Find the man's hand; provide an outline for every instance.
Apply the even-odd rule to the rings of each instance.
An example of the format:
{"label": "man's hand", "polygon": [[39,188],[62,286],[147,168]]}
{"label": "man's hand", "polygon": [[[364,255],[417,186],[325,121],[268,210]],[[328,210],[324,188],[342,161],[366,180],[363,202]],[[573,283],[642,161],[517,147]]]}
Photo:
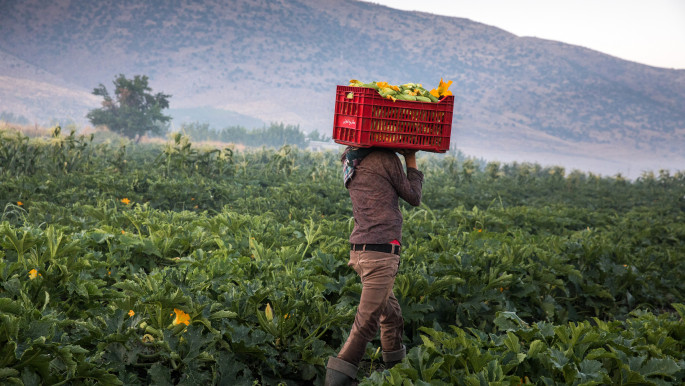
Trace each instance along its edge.
{"label": "man's hand", "polygon": [[403,156],[404,156],[406,165],[409,169],[409,167],[416,169],[417,169],[416,154],[417,150],[413,149],[403,149],[396,151]]}

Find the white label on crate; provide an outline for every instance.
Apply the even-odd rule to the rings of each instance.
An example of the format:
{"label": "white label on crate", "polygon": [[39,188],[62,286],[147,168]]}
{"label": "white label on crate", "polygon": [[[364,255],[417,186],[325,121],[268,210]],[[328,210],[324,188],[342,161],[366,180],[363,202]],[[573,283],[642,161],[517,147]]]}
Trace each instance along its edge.
{"label": "white label on crate", "polygon": [[355,129],[356,127],[356,117],[339,116],[338,119],[338,126],[344,127],[346,128]]}

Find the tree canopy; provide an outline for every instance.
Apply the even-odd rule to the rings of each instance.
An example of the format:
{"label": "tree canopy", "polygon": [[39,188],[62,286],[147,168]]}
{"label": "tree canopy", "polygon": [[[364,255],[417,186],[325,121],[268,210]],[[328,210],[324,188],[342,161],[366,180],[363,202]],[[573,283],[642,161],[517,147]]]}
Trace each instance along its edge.
{"label": "tree canopy", "polygon": [[144,75],[136,75],[131,79],[127,79],[124,74],[119,74],[113,82],[114,86],[114,99],[110,96],[105,86],[101,84],[92,91],[94,95],[103,97],[102,107],[90,111],[86,116],[94,126],[102,125],[107,126],[110,130],[128,137],[138,139],[145,134],[160,134],[166,130],[171,117],[162,114],[162,110],[169,107],[168,99],[171,95],[160,93],[153,94],[148,84],[148,77]]}

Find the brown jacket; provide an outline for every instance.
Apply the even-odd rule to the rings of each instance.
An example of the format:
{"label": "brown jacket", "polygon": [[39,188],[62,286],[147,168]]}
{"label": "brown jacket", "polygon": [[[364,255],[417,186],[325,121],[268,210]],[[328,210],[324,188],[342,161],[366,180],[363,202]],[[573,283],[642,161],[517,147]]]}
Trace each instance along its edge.
{"label": "brown jacket", "polygon": [[400,197],[413,206],[420,206],[422,191],[423,173],[413,168],[407,168],[407,174],[405,174],[401,160],[392,150],[379,149],[367,155],[356,168],[354,176],[347,187],[352,201],[354,220],[354,228],[350,236],[350,243],[357,244],[379,244],[388,243],[393,240],[402,241],[402,224],[403,220],[399,205]]}

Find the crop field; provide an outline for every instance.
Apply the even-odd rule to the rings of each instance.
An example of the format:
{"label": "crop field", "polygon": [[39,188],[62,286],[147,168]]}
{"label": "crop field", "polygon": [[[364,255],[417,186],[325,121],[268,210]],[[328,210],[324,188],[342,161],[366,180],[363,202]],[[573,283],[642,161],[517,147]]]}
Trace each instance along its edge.
{"label": "crop field", "polygon": [[[137,144],[126,141],[99,142],[87,137],[56,132],[49,138],[28,138],[19,133],[0,130],[0,384],[253,385],[322,385],[327,357],[337,353],[349,332],[361,290],[360,280],[347,264],[352,217],[351,204],[342,182],[339,154],[306,151],[287,146],[239,151],[196,147],[179,133],[164,144]],[[390,370],[384,370],[377,339],[369,344],[358,376],[361,385],[519,385],[682,384],[685,379],[685,173],[645,172],[636,182],[526,163],[483,163],[454,154],[418,154],[419,167],[425,174],[423,202],[417,209],[403,204],[405,245],[394,291],[404,311],[407,359]]]}

